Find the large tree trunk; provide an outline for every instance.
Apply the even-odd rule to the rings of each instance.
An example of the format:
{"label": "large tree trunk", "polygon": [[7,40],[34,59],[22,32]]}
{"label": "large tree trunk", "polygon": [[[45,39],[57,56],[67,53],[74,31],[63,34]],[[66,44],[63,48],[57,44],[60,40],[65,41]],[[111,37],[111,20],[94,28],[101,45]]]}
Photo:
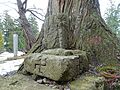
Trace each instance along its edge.
{"label": "large tree trunk", "polygon": [[107,26],[102,18],[100,13],[99,4],[98,0],[49,0],[48,8],[46,16],[45,23],[44,23],[38,39],[37,40],[36,44],[33,46],[29,53],[41,52],[41,51],[45,49],[56,48],[74,49],[78,49],[86,51],[88,53],[88,57],[90,61],[91,64],[96,65],[105,63],[106,64],[114,64],[119,62],[117,58],[117,56],[116,52],[118,52],[118,41],[114,34],[113,34]]}
{"label": "large tree trunk", "polygon": [[33,34],[32,31],[32,29],[29,22],[28,21],[25,15],[26,11],[26,8],[27,0],[25,0],[22,4],[22,1],[21,0],[17,0],[17,4],[19,12],[18,12],[20,17],[19,20],[20,18],[20,23],[23,29],[23,31],[26,43],[26,50],[29,51],[34,43],[35,43],[36,39]]}

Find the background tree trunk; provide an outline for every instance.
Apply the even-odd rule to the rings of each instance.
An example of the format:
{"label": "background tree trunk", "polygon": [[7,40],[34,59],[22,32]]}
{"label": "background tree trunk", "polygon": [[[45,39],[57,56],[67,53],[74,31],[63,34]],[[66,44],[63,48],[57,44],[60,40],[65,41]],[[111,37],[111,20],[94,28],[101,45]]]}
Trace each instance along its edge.
{"label": "background tree trunk", "polygon": [[17,4],[19,12],[18,11],[20,18],[19,16],[21,26],[22,26],[25,39],[26,45],[26,49],[27,51],[31,49],[32,45],[35,43],[36,39],[32,33],[32,29],[29,22],[28,21],[25,15],[26,11],[27,0],[25,0],[22,4],[22,1],[21,0],[17,0]]}
{"label": "background tree trunk", "polygon": [[119,44],[117,39],[115,35],[111,32],[109,28],[104,21],[101,16],[100,11],[99,4],[98,0],[49,0],[47,13],[46,16],[45,23],[44,23],[38,39],[37,40],[36,44],[33,46],[29,53],[41,52],[41,51],[45,49],[56,48],[74,49],[78,49],[86,51],[88,53],[88,57],[89,59],[91,64],[96,65],[105,63],[106,64],[114,64],[119,62],[117,58],[117,53],[119,50],[118,46]]}

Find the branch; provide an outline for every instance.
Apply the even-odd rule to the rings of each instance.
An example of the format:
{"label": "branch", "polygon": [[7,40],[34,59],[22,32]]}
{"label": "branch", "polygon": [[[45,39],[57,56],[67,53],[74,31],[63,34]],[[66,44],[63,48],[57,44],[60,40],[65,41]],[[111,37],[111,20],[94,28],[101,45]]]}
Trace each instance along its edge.
{"label": "branch", "polygon": [[27,0],[25,0],[22,5],[25,11],[26,11],[27,5]]}
{"label": "branch", "polygon": [[36,11],[34,10],[38,11],[41,11],[44,15],[45,17],[45,14],[43,10],[44,9],[33,7],[35,8],[27,8],[30,10]]}
{"label": "branch", "polygon": [[120,8],[120,2],[117,7],[118,11]]}
{"label": "branch", "polygon": [[27,9],[27,11],[28,11],[33,15],[40,20],[44,22],[44,20],[40,18],[31,11],[32,10]]}
{"label": "branch", "polygon": [[44,16],[44,15],[34,10],[28,9],[26,11],[36,12],[34,13],[41,15],[43,18]]}
{"label": "branch", "polygon": [[43,9],[34,7],[35,8],[27,8],[30,9],[35,10],[35,9],[43,11]]}

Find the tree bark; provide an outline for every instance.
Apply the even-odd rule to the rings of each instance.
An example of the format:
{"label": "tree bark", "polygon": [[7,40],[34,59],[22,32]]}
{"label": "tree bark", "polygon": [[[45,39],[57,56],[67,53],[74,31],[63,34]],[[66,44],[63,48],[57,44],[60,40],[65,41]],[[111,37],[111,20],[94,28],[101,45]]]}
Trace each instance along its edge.
{"label": "tree bark", "polygon": [[17,0],[17,4],[19,12],[18,11],[20,18],[19,16],[21,26],[22,26],[25,39],[26,43],[26,50],[29,51],[34,43],[35,43],[36,39],[32,33],[32,29],[29,22],[28,21],[25,15],[26,11],[26,8],[27,0],[25,0],[22,4],[21,0]]}
{"label": "tree bark", "polygon": [[37,41],[30,51],[29,53],[41,52],[41,51],[45,49],[56,48],[74,49],[78,49],[86,51],[88,53],[88,57],[90,61],[90,63],[94,65],[105,64],[115,64],[119,63],[119,60],[117,58],[117,52],[119,52],[119,46],[118,48],[119,43],[115,35],[111,32],[109,27],[108,27],[104,21],[101,16],[98,0],[49,0],[47,13],[46,16],[45,23],[44,23],[38,39],[37,40]]}

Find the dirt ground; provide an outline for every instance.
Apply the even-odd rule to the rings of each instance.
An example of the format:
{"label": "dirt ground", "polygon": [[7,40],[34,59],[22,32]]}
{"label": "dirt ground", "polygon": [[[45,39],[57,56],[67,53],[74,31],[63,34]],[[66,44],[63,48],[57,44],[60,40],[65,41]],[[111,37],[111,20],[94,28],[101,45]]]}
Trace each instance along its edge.
{"label": "dirt ground", "polygon": [[5,78],[1,77],[0,78],[0,90],[57,90],[59,89],[54,89],[45,85],[41,84],[39,84],[27,76],[22,75],[18,74],[15,75],[10,77]]}

